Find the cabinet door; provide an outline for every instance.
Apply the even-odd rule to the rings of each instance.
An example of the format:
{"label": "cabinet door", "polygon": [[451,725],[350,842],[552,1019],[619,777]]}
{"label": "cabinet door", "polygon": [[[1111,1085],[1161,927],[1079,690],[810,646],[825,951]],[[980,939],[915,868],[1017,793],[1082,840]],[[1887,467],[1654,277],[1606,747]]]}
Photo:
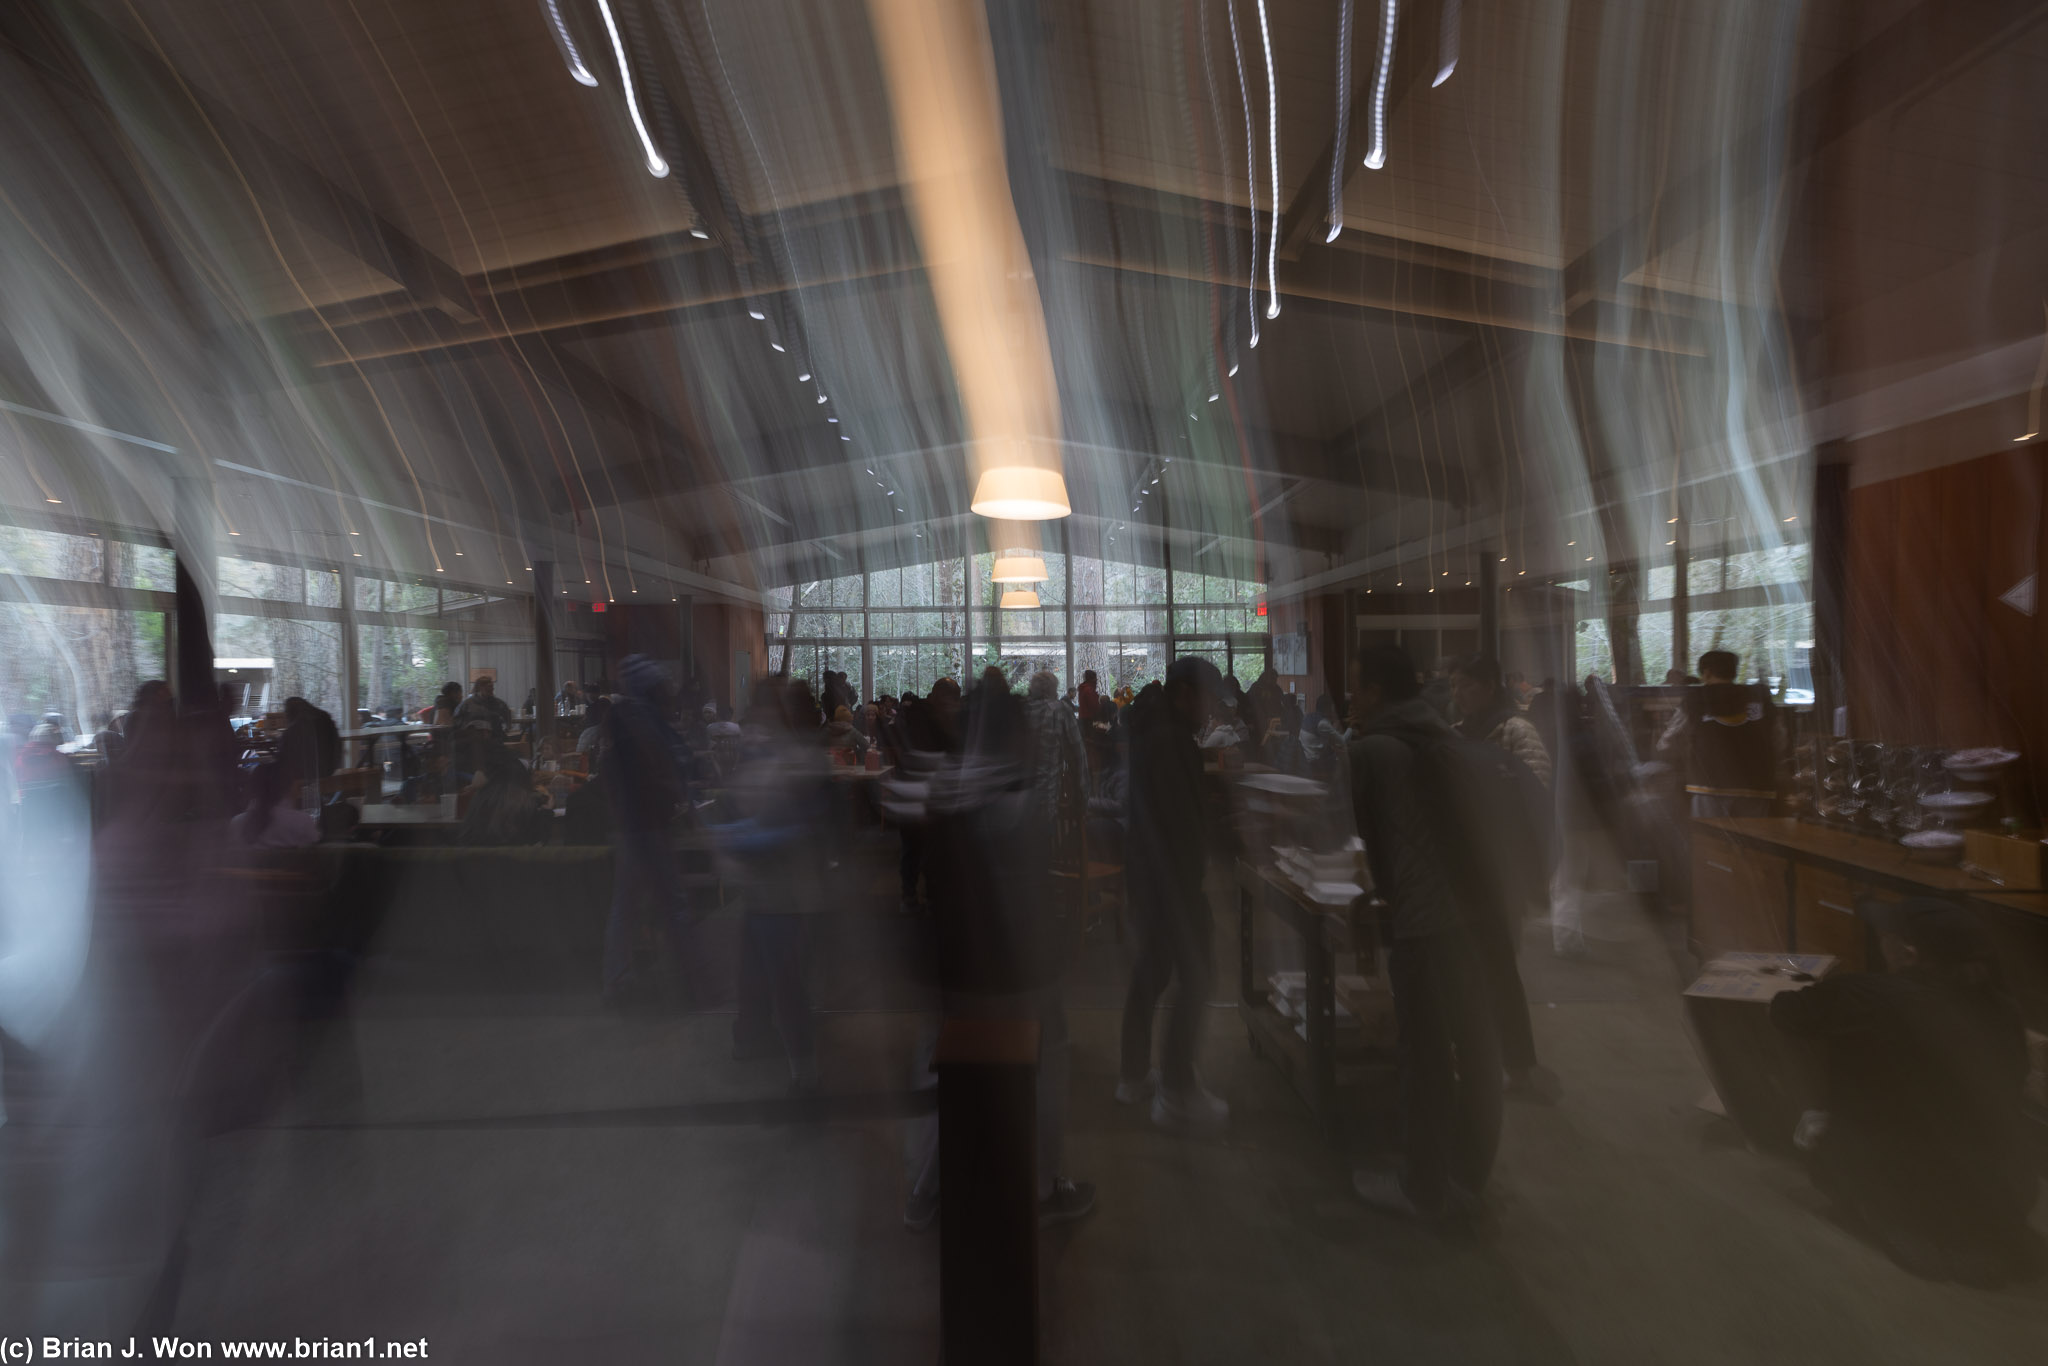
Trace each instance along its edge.
{"label": "cabinet door", "polygon": [[1787,859],[1738,846],[1731,840],[1697,828],[1693,831],[1691,936],[1693,952],[1703,960],[1731,951],[1788,952]]}
{"label": "cabinet door", "polygon": [[1856,909],[1857,901],[1869,891],[1841,875],[1803,864],[1798,866],[1793,950],[1800,953],[1832,954],[1838,959],[1838,970],[1859,971],[1866,967],[1867,930]]}

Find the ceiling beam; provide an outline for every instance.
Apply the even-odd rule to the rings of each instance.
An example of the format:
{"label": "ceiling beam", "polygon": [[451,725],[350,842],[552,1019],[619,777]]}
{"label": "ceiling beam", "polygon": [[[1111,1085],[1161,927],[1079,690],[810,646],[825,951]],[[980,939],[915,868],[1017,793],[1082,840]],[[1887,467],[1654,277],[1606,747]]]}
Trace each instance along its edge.
{"label": "ceiling beam", "polygon": [[[1344,163],[1339,173],[1338,202],[1362,163],[1364,141],[1370,132],[1371,100],[1379,53],[1379,7],[1365,0],[1357,0],[1354,21],[1369,28],[1370,39],[1355,30],[1353,59],[1356,76],[1350,96],[1350,116],[1342,139]],[[1441,0],[1424,0],[1399,13],[1385,122],[1389,125],[1411,96],[1427,88],[1437,67],[1433,53],[1424,54],[1418,47],[1437,26]],[[1334,130],[1281,215],[1277,229],[1280,257],[1296,261],[1316,229],[1326,227],[1329,183],[1333,164],[1338,155],[1339,137]]]}
{"label": "ceiling beam", "polygon": [[1796,180],[1799,167],[1864,126],[1927,95],[2048,17],[2048,3],[2037,0],[1925,0],[1852,51],[1736,140],[1687,172],[1667,191],[1568,263],[1563,272],[1563,307],[1567,315],[1617,289],[1663,247],[1682,242],[1719,209],[1726,167],[1768,165],[1775,145],[1788,133],[1784,176]]}

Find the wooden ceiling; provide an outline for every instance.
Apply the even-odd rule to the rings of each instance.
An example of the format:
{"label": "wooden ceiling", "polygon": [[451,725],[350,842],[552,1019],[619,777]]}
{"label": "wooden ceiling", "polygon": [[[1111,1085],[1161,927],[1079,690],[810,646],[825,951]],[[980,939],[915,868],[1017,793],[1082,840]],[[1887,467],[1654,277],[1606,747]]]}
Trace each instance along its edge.
{"label": "wooden ceiling", "polygon": [[[1532,353],[1589,365],[1608,355],[1706,391],[1777,342],[1782,385],[1844,380],[1811,372],[1849,353],[1825,342],[1827,319],[1978,260],[2048,222],[2048,170],[2031,105],[2048,69],[2041,5],[1979,0],[1817,0],[1802,6],[1463,1],[1458,68],[1440,87],[1440,0],[1405,4],[1389,83],[1386,169],[1362,171],[1380,8],[1359,3],[1340,159],[1335,7],[1326,0],[1267,0],[1281,156],[1275,206],[1257,0],[1234,0],[1258,176],[1247,179],[1247,122],[1225,0],[991,0],[1015,194],[1041,278],[1068,424],[1077,512],[1123,519],[1138,472],[1168,455],[1205,472],[1158,516],[1192,534],[1271,538],[1320,557],[1353,554],[1426,485],[1431,527],[1592,486],[1641,454],[1559,437],[1525,405]],[[594,2],[555,5],[599,85],[572,81],[549,31],[550,5],[499,0],[35,0],[0,22],[9,62],[48,88],[49,114],[102,122],[98,176],[132,186],[162,270],[204,281],[208,336],[244,394],[298,388],[393,412],[445,497],[572,527],[611,516],[625,541],[658,527],[670,553],[694,562],[814,554],[816,542],[962,514],[949,372],[898,187],[886,96],[861,0],[617,0],[613,7],[650,133],[674,174],[650,177]],[[1249,348],[1252,206],[1262,238],[1277,228],[1282,313]],[[1523,463],[1595,465],[1536,493],[1501,482],[1510,443]],[[1980,308],[1987,346],[2023,336],[2022,308]],[[900,473],[896,503],[866,492],[877,460]],[[1334,160],[1344,232],[1326,244]],[[404,479],[363,472],[402,503]],[[1255,512],[1287,494],[1284,520]]]}

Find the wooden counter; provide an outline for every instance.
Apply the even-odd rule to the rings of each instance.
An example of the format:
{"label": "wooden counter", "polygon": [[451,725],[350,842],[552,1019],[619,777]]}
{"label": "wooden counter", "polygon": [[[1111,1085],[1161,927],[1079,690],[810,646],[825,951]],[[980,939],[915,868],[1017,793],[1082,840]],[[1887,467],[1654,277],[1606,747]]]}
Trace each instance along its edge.
{"label": "wooden counter", "polygon": [[1881,968],[1874,929],[1857,910],[1859,903],[1929,896],[1953,902],[1975,914],[1998,949],[2009,983],[2036,1030],[2048,1019],[2048,892],[2011,892],[1953,866],[1914,860],[1897,844],[1789,818],[1698,819],[1692,822],[1692,889],[1689,946],[1703,960],[1731,951],[1822,953],[1835,955],[1846,970]]}

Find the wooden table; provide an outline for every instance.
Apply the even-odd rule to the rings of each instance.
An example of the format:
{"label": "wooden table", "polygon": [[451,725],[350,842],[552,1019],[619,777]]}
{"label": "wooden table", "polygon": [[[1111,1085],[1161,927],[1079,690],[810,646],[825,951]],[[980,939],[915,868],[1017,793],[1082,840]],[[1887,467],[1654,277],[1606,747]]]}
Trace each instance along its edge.
{"label": "wooden table", "polygon": [[[1360,971],[1371,974],[1379,941],[1368,898],[1361,896],[1347,906],[1329,906],[1309,901],[1301,889],[1274,868],[1239,860],[1235,864],[1240,924],[1240,992],[1251,1049],[1280,1069],[1310,1109],[1337,1137],[1341,1127],[1339,1086],[1358,1080],[1375,1065],[1369,1060],[1356,1067],[1339,1067],[1335,1020],[1336,955],[1347,951],[1361,955]],[[1258,979],[1254,954],[1256,916],[1270,913],[1302,939],[1306,952],[1306,1041],[1294,1032],[1293,1022],[1270,1005],[1264,983]],[[1378,1060],[1379,1071],[1391,1065],[1391,1058]]]}
{"label": "wooden table", "polygon": [[453,795],[443,797],[432,803],[367,803],[362,808],[360,827],[365,829],[428,828],[460,825],[462,819],[455,814],[457,800]]}
{"label": "wooden table", "polygon": [[1691,948],[1702,960],[1730,951],[1829,953],[1849,970],[1881,967],[1874,928],[1862,911],[1871,902],[1894,902],[1907,897],[1930,897],[1953,902],[1971,914],[1996,947],[2011,989],[2036,1030],[2048,1025],[2048,892],[2011,892],[1955,866],[1914,860],[1896,843],[1789,817],[1698,819],[1693,822]]}

